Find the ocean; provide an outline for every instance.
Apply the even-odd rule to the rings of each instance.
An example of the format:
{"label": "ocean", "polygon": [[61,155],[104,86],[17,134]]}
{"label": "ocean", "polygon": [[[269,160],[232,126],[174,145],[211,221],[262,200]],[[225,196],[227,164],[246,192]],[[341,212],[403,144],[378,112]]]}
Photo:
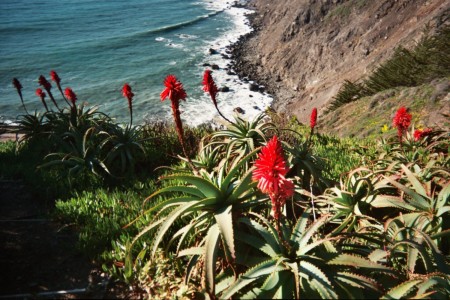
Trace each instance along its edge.
{"label": "ocean", "polygon": [[[57,102],[63,106],[64,102],[54,83],[50,81],[50,70],[58,72],[63,89],[70,86],[78,97],[78,103],[85,102],[90,106],[98,105],[101,111],[107,113],[118,122],[129,122],[127,101],[122,96],[121,89],[126,82],[130,85],[135,95],[133,102],[133,116],[135,124],[157,120],[167,120],[171,118],[170,103],[160,101],[159,95],[163,88],[164,77],[169,74],[175,75],[183,84],[188,96],[180,108],[183,121],[192,126],[213,120],[218,115],[208,95],[202,91],[202,79],[206,64],[216,64],[221,68],[211,73],[219,88],[227,85],[230,91],[218,93],[219,108],[225,116],[232,117],[237,106],[245,111],[244,117],[251,119],[271,104],[273,98],[268,94],[250,91],[248,83],[242,83],[236,75],[229,74],[226,69],[230,62],[229,58],[222,56],[229,45],[237,41],[239,37],[251,31],[246,16],[251,11],[233,6],[234,1],[226,0],[16,0],[0,0],[0,122],[15,122],[18,115],[25,114],[19,98],[11,82],[15,76],[23,86],[24,101],[28,111],[45,111],[34,91],[40,87],[37,80],[43,74],[52,84],[52,90]],[[209,48],[217,50],[219,54],[210,54]]]}

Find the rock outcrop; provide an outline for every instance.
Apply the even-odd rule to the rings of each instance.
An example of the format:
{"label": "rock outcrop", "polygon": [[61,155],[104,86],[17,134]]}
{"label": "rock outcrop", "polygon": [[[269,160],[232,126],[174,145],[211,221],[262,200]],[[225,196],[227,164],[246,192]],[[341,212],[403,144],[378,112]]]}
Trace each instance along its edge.
{"label": "rock outcrop", "polygon": [[266,0],[251,0],[248,5],[257,12],[250,17],[255,31],[234,46],[232,50],[239,59],[233,66],[237,73],[263,84],[268,92],[275,96],[274,108],[280,112],[296,116],[300,122],[307,122],[311,110],[314,106],[323,111],[338,91],[345,80],[356,80],[365,76],[391,55],[397,46],[412,47],[423,36],[425,28],[433,30],[450,21],[450,0]]}

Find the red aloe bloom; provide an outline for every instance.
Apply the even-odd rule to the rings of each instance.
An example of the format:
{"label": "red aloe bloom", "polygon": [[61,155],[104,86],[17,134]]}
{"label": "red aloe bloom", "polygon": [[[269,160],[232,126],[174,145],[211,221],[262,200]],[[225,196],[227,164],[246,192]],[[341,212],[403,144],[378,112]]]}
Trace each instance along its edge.
{"label": "red aloe bloom", "polygon": [[48,94],[51,100],[56,107],[58,110],[59,108],[52,94],[51,89],[52,87],[50,83],[46,79],[43,75],[40,75],[39,79],[38,80],[40,85],[44,87]]}
{"label": "red aloe bloom", "polygon": [[132,100],[134,96],[134,94],[131,89],[130,85],[127,83],[125,84],[124,85],[122,91],[123,96],[127,99],[130,107],[131,107]]}
{"label": "red aloe bloom", "polygon": [[211,75],[211,71],[209,70],[205,70],[202,83],[203,85],[203,89],[205,92],[209,92],[209,93],[214,104],[217,108],[216,96],[218,92],[218,89]]}
{"label": "red aloe bloom", "polygon": [[176,77],[173,75],[169,75],[164,79],[164,84],[166,88],[162,91],[160,95],[161,101],[163,101],[168,97],[172,102],[173,103],[177,103],[177,105],[179,104],[179,100],[184,100],[187,96],[187,95],[183,87],[182,83],[178,81]]}
{"label": "red aloe bloom", "polygon": [[51,70],[50,74],[51,80],[55,82],[58,86],[59,85],[61,80],[56,72],[57,71]]}
{"label": "red aloe bloom", "polygon": [[294,187],[293,183],[285,178],[285,176],[289,170],[286,164],[283,151],[281,144],[276,136],[274,136],[261,151],[255,163],[255,169],[253,172],[253,179],[258,181],[257,187],[264,193],[268,194],[271,199],[274,217],[277,221],[280,215],[281,207],[285,204],[286,199],[292,196],[294,191]]}
{"label": "red aloe bloom", "polygon": [[39,89],[36,89],[36,95],[40,97],[41,98],[45,98],[46,95],[41,88],[37,88]]}
{"label": "red aloe bloom", "polygon": [[310,127],[312,131],[315,127],[317,122],[317,108],[313,108],[311,113],[310,120]]}
{"label": "red aloe bloom", "polygon": [[398,135],[400,139],[403,135],[403,134],[410,125],[412,117],[412,115],[408,113],[406,108],[404,107],[400,107],[397,111],[393,119],[393,125],[398,131]]}
{"label": "red aloe bloom", "polygon": [[130,126],[131,126],[133,118],[132,113],[132,100],[134,96],[134,94],[131,89],[130,85],[127,83],[123,85],[122,92],[122,93],[124,97],[128,100],[128,104],[130,113]]}
{"label": "red aloe bloom", "polygon": [[218,107],[216,97],[218,93],[218,89],[211,75],[211,71],[209,70],[205,70],[203,78],[203,83],[202,81],[204,91],[209,93],[215,107],[220,116],[228,122],[232,124],[233,124],[230,120],[225,117],[220,111]]}
{"label": "red aloe bloom", "polygon": [[184,147],[183,136],[183,129],[181,120],[180,116],[179,105],[179,100],[182,99],[184,100],[187,96],[187,95],[183,87],[182,83],[178,81],[174,75],[169,75],[164,79],[164,84],[166,88],[162,91],[160,95],[161,101],[163,101],[168,97],[171,101],[171,106],[174,119],[179,140],[182,146]]}
{"label": "red aloe bloom", "polygon": [[13,78],[12,83],[16,90],[19,95],[20,98],[25,111],[28,115],[28,112],[25,106],[23,99],[22,93],[21,91],[23,87],[22,86],[20,82],[17,78]]}
{"label": "red aloe bloom", "polygon": [[415,130],[413,136],[414,134],[414,140],[417,141],[418,141],[423,138],[427,136],[432,132],[432,128],[429,128],[425,129],[422,130],[420,129]]}
{"label": "red aloe bloom", "polygon": [[185,100],[187,95],[183,87],[182,83],[178,81],[174,75],[168,75],[164,81],[165,88],[160,95],[161,101],[163,101],[168,97],[171,101],[171,105],[173,116],[178,137],[180,143],[182,147],[184,154],[195,171],[195,167],[189,158],[184,144],[184,140],[183,135],[184,135],[182,123],[180,115],[179,104],[180,99]]}
{"label": "red aloe bloom", "polygon": [[36,89],[36,94],[41,100],[46,110],[47,112],[48,110],[48,108],[46,103],[45,100],[46,95],[41,88],[37,88],[39,89]]}
{"label": "red aloe bloom", "polygon": [[40,75],[40,76],[38,80],[39,84],[44,87],[47,92],[51,89],[51,85],[46,79],[43,75]]}
{"label": "red aloe bloom", "polygon": [[13,78],[12,83],[15,88],[19,94],[20,96],[21,92],[22,87],[23,88],[20,82],[17,78]]}
{"label": "red aloe bloom", "polygon": [[75,107],[75,103],[77,99],[77,96],[76,95],[71,88],[70,89],[69,87],[65,89],[64,93],[68,100],[70,100],[72,103],[73,107]]}

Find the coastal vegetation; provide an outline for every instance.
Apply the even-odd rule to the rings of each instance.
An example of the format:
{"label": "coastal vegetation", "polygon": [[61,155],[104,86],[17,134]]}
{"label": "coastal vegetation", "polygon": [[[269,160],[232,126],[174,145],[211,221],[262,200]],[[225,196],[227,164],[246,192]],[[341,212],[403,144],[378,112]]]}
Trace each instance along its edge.
{"label": "coastal vegetation", "polygon": [[367,78],[354,82],[346,80],[331,103],[328,109],[332,111],[343,105],[374,94],[394,88],[401,87],[410,87],[428,83],[436,79],[450,76],[450,54],[448,50],[450,47],[450,26],[443,26],[434,36],[426,32],[423,37],[411,51],[401,46],[396,49],[392,57],[383,63],[370,74]]}
{"label": "coastal vegetation", "polygon": [[[96,108],[79,104],[74,90],[60,87],[56,71],[51,76],[62,96],[56,97],[51,94],[51,84],[43,78],[40,83],[44,89],[36,92],[43,105],[44,112],[27,112],[19,118],[20,140],[0,144],[1,178],[22,178],[36,192],[38,201],[55,201],[54,217],[79,230],[79,244],[112,278],[144,291],[152,299],[183,298],[412,298],[444,299],[450,292],[449,260],[450,210],[449,131],[438,128],[419,128],[415,110],[399,105],[392,119],[382,120],[386,125],[375,138],[340,138],[320,133],[317,108],[311,111],[309,125],[303,125],[269,110],[252,120],[221,115],[218,91],[210,72],[205,72],[203,88],[226,123],[222,128],[214,129],[207,125],[191,128],[184,126],[180,117],[180,104],[189,105],[188,95],[180,81],[173,74],[166,77],[160,100],[170,99],[174,122],[133,125],[133,94],[131,86],[124,84],[122,91],[130,113],[130,124],[119,124]],[[20,81],[14,78],[13,83],[22,101]]]}

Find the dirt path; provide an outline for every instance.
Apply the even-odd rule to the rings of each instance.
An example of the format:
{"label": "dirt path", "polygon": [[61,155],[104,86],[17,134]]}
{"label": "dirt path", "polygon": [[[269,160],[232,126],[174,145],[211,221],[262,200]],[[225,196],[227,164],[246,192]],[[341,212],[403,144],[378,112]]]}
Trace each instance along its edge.
{"label": "dirt path", "polygon": [[[69,228],[52,220],[48,214],[48,209],[28,192],[23,184],[18,181],[0,180],[0,264],[2,268],[0,275],[0,298],[25,298],[27,294],[47,298],[103,298],[103,294],[98,290],[93,293],[82,292],[91,282],[96,285],[99,281],[99,272],[94,264],[76,248],[77,234]],[[52,291],[73,290],[79,293],[71,293],[51,294]]]}

